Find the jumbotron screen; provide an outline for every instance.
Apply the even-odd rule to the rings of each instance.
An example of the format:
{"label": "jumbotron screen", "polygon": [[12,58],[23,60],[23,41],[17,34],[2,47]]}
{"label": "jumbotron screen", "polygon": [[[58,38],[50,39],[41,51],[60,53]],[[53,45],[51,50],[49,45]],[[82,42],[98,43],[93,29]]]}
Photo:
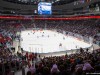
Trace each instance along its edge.
{"label": "jumbotron screen", "polygon": [[51,15],[52,13],[52,4],[50,3],[44,2],[40,2],[38,5],[38,14],[43,15]]}

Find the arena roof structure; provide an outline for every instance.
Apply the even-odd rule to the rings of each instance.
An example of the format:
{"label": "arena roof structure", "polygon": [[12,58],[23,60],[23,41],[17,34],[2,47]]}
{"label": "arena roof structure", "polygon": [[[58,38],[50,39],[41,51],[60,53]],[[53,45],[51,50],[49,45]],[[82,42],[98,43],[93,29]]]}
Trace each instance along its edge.
{"label": "arena roof structure", "polygon": [[51,1],[47,0],[0,0],[0,13],[3,14],[8,14],[13,15],[11,14],[16,15],[39,15],[37,14],[38,10],[37,11],[38,7],[38,3],[41,2],[48,2],[52,3],[52,15],[70,15],[85,14],[99,14],[99,12],[100,0],[49,0]]}

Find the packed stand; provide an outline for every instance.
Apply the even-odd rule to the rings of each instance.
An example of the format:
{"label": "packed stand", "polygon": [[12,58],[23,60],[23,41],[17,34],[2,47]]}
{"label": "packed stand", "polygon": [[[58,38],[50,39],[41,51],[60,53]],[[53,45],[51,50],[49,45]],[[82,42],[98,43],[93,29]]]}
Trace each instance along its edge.
{"label": "packed stand", "polygon": [[[15,71],[19,70],[20,68],[21,70],[21,61],[16,58],[18,58],[17,55],[14,54],[14,50],[6,49],[4,47],[0,47],[0,75],[13,75],[14,70]],[[12,72],[12,71],[13,71],[13,72]]]}
{"label": "packed stand", "polygon": [[[83,52],[79,54],[78,53],[64,56],[60,57],[44,57],[44,58],[40,60],[42,61],[37,63],[34,68],[34,65],[30,65],[28,61],[31,59],[26,59],[27,56],[23,56],[23,54],[21,53],[17,53],[17,55],[14,54],[13,51],[8,49],[9,45],[12,45],[12,41],[17,38],[21,38],[18,36],[16,36],[16,32],[27,29],[32,28],[55,29],[59,29],[71,32],[80,34],[84,36],[91,36],[96,39],[94,40],[99,40],[100,42],[100,36],[96,36],[98,32],[99,34],[100,32],[100,23],[99,25],[100,20],[96,20],[92,19],[90,20],[86,20],[64,21],[40,21],[42,20],[36,21],[26,20],[21,21],[17,20],[0,20],[0,67],[0,75],[2,75],[2,72],[5,71],[4,74],[5,73],[12,75],[8,72],[12,72],[10,71],[13,70],[15,71],[15,69],[17,70],[22,69],[23,60],[25,63],[26,61],[29,66],[29,71],[28,71],[29,75],[31,75],[30,72],[32,70],[34,70],[33,73],[37,75],[69,75],[73,73],[78,75],[83,74],[86,72],[88,72],[87,73],[91,71],[92,72],[100,72],[100,50],[95,51],[92,53],[87,52]],[[84,65],[86,65],[90,68],[88,70]],[[5,70],[4,69],[3,66],[5,66]]]}
{"label": "packed stand", "polygon": [[88,52],[88,48],[85,52],[81,47],[80,52],[81,53],[77,53],[68,55],[67,54],[64,56],[55,56],[51,57],[53,56],[48,57],[40,58],[40,60],[38,63],[37,61],[35,65],[34,66],[34,62],[28,69],[27,75],[85,75],[91,73],[98,73],[96,74],[100,73],[100,49],[93,51],[93,53]]}
{"label": "packed stand", "polygon": [[[89,36],[94,38],[94,42],[98,40],[99,42],[100,40],[100,36],[97,36],[98,33],[100,33],[100,23],[99,25],[100,20],[98,19],[90,19],[88,20],[76,20],[62,21],[63,20],[59,21],[54,20],[56,21],[54,21],[50,20],[52,21],[48,20],[50,21],[46,20],[21,20],[23,21],[19,20],[0,20],[0,37],[7,37],[7,40],[12,40],[16,38],[21,38],[18,36],[16,36],[16,32],[20,31],[19,32],[22,30],[35,28],[36,30],[36,28],[49,29],[59,29],[75,33],[77,33],[83,36]],[[4,41],[3,39],[2,41]]]}

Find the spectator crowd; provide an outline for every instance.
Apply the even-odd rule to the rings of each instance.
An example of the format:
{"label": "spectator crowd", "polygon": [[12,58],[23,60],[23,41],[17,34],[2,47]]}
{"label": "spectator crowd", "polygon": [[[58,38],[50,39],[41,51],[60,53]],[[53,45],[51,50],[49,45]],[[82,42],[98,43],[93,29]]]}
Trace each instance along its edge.
{"label": "spectator crowd", "polygon": [[[87,20],[79,20],[61,21],[48,21],[38,20],[34,21],[26,20],[28,21],[24,20],[20,21],[21,20],[0,20],[0,75],[11,75],[12,69],[14,72],[22,69],[23,67],[28,65],[28,70],[27,75],[84,75],[87,73],[100,73],[100,49],[96,50],[95,50],[91,53],[82,49],[80,49],[80,53],[77,53],[69,55],[62,56],[46,57],[41,58],[41,56],[40,55],[38,60],[36,56],[34,58],[33,56],[29,54],[29,57],[27,53],[23,55],[23,51],[20,53],[14,54],[14,50],[10,49],[9,50],[9,45],[12,45],[14,39],[15,40],[16,38],[20,38],[20,36],[16,35],[16,32],[26,29],[32,28],[53,29],[60,29],[65,31],[74,32],[72,33],[77,33],[83,36],[90,36],[94,38],[94,41],[100,41],[100,36],[96,35],[99,33],[100,33],[100,20],[98,19],[91,19]],[[29,61],[34,61],[30,63]],[[36,61],[39,60],[38,62]],[[34,64],[35,62],[35,66]]]}

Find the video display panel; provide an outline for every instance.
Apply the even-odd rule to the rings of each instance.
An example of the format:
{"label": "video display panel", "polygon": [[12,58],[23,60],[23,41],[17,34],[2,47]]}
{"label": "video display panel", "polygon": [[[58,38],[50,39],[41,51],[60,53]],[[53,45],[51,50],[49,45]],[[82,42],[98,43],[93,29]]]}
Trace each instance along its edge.
{"label": "video display panel", "polygon": [[50,3],[44,2],[40,2],[38,5],[38,14],[43,15],[51,15],[52,13],[52,4]]}

